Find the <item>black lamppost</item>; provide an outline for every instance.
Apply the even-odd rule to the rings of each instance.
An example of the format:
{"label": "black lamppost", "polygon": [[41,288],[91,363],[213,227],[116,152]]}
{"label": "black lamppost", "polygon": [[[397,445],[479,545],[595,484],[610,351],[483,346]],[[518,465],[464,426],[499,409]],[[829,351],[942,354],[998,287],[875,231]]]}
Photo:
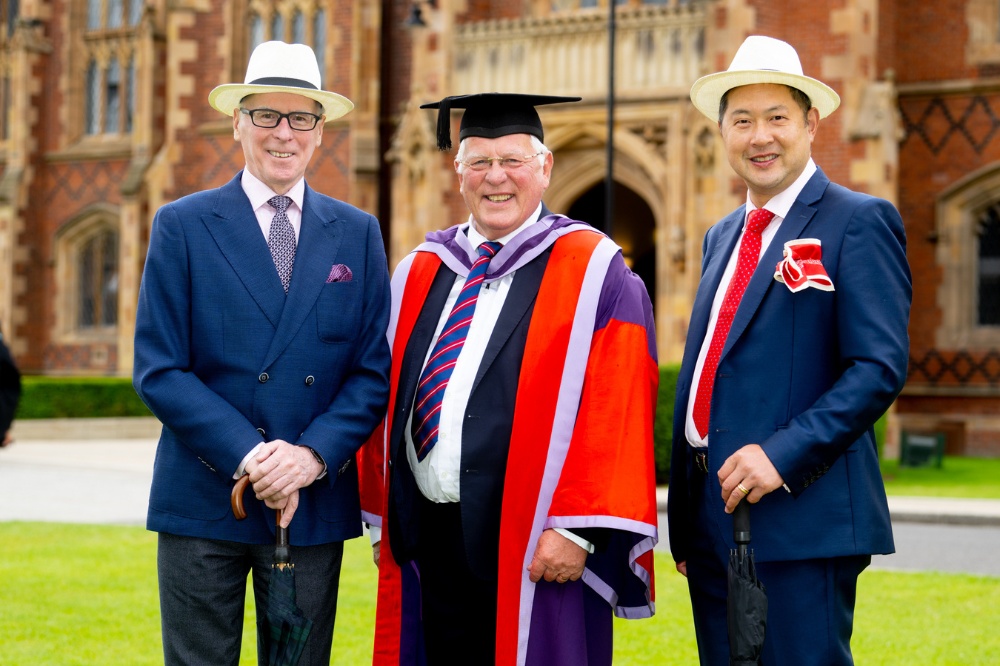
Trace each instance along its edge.
{"label": "black lamppost", "polygon": [[614,198],[614,178],[613,171],[614,149],[614,117],[615,95],[615,20],[616,0],[608,0],[609,7],[608,28],[608,40],[609,56],[607,106],[607,167],[605,187],[605,232],[610,238],[613,230]]}

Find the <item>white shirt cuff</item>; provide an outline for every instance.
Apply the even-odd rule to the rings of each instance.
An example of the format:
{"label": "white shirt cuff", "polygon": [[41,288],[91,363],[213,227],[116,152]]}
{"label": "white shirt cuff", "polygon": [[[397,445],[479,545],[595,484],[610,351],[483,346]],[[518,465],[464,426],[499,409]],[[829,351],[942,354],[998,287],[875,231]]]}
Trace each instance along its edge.
{"label": "white shirt cuff", "polygon": [[373,546],[381,541],[381,527],[372,525],[368,527],[371,541],[371,545]]}
{"label": "white shirt cuff", "polygon": [[594,553],[595,549],[594,545],[585,539],[566,529],[556,527],[558,528],[553,528],[557,533],[574,542],[589,553]]}
{"label": "white shirt cuff", "polygon": [[250,459],[255,455],[264,444],[263,440],[256,446],[243,458],[234,475],[233,478],[237,480],[243,476],[245,472],[245,468]]}

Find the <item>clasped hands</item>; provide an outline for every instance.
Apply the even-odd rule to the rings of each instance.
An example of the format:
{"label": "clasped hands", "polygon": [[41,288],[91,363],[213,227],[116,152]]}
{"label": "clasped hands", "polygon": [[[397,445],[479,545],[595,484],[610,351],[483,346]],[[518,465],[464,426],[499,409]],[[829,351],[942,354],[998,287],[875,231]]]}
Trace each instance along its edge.
{"label": "clasped hands", "polygon": [[281,527],[288,527],[299,504],[299,490],[312,484],[323,471],[323,466],[308,447],[294,445],[282,440],[274,440],[264,444],[256,454],[246,464],[245,471],[249,476],[257,499],[263,500],[269,508],[282,510]]}

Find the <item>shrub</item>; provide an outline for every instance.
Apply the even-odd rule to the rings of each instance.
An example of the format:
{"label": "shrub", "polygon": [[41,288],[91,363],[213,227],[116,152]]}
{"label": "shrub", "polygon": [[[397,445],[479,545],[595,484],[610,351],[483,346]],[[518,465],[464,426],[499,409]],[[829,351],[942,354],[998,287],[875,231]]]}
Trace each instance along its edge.
{"label": "shrub", "polygon": [[22,392],[16,416],[19,419],[148,416],[152,414],[135,392],[130,377],[67,377],[27,376],[22,378]]}
{"label": "shrub", "polygon": [[657,484],[664,484],[668,482],[672,444],[673,418],[676,384],[680,366],[676,365],[670,365],[660,366],[659,385],[654,426],[654,455]]}

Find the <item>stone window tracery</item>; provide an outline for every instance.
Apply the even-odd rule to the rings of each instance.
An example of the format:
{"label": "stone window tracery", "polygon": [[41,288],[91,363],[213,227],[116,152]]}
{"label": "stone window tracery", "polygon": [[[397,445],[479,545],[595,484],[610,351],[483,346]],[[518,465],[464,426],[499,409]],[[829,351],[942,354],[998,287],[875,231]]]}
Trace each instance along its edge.
{"label": "stone window tracery", "polygon": [[110,209],[90,210],[65,227],[56,238],[56,258],[59,296],[58,327],[64,339],[101,339],[114,340],[118,323],[119,269],[120,238],[116,212]]}
{"label": "stone window tracery", "polygon": [[81,67],[79,80],[84,80],[82,104],[85,110],[82,131],[85,136],[128,134],[132,129],[132,119],[135,107],[135,34],[141,20],[144,5],[142,0],[85,0],[83,11],[82,57],[71,56],[72,67]]}
{"label": "stone window tracery", "polygon": [[982,349],[1000,347],[1000,164],[994,164],[974,173],[942,195],[938,205],[936,240],[938,262],[943,272],[937,300],[942,316],[942,322],[936,336],[936,346],[941,349]]}
{"label": "stone window tracery", "polygon": [[316,52],[322,79],[325,81],[325,51],[327,39],[327,29],[325,4],[314,0],[249,0],[246,7],[246,25],[248,25],[248,48],[247,55],[262,42],[272,40],[308,44]]}
{"label": "stone window tracery", "polygon": [[979,220],[976,231],[978,249],[977,292],[977,318],[979,326],[1000,326],[1000,201],[984,211]]}
{"label": "stone window tracery", "polygon": [[[10,135],[9,118],[11,106],[10,62],[6,57],[0,60],[0,142],[8,140]],[[0,47],[6,55],[8,45],[17,27],[19,18],[19,0],[0,0],[0,16],[4,20],[3,27],[0,31]]]}

